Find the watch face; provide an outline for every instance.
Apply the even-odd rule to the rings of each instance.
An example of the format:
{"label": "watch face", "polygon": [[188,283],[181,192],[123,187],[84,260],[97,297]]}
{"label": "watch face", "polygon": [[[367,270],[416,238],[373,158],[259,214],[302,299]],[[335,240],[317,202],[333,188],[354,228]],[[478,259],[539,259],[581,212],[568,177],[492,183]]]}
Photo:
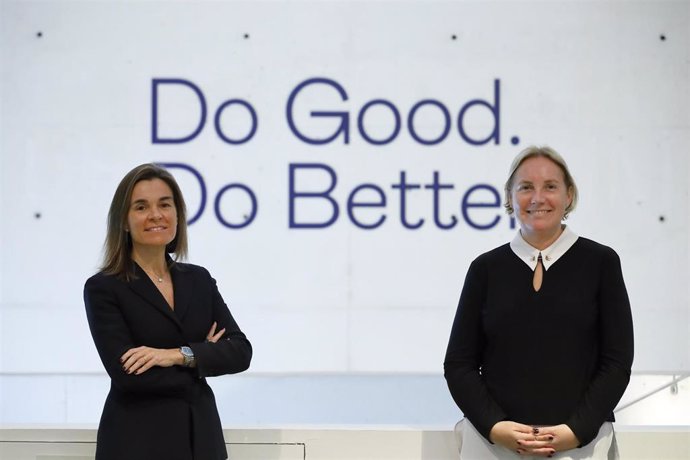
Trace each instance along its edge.
{"label": "watch face", "polygon": [[193,351],[190,347],[186,346],[181,346],[180,349],[181,355],[182,353],[184,363],[183,364],[184,367],[190,367],[193,365],[194,359],[194,355]]}

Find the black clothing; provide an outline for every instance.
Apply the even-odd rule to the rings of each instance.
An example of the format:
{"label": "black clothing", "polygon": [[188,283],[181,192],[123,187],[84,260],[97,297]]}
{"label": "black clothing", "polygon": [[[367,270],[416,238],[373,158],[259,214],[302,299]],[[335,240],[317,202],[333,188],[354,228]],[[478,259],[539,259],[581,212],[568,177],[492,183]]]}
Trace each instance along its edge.
{"label": "black clothing", "polygon": [[506,420],[532,425],[548,425],[567,424],[583,446],[595,438],[603,421],[614,421],[613,412],[629,381],[633,355],[633,328],[629,302],[617,254],[610,248],[581,237],[544,273],[541,289],[536,293],[532,286],[533,271],[505,244],[478,257],[469,268],[454,321],[444,364],[445,376],[452,396],[464,414],[486,439],[495,423]]}
{"label": "black clothing", "polygon": [[[136,265],[136,278],[128,282],[100,272],[87,280],[84,290],[86,312],[93,339],[104,366],[111,379],[111,388],[106,400],[98,430],[96,460],[220,460],[228,458],[213,392],[204,377],[241,372],[248,368],[252,354],[251,345],[236,323],[218,291],[215,281],[204,268],[195,265],[176,263],[170,269],[174,290],[174,310],[170,308],[162,295],[142,269]],[[143,346],[166,349],[189,345],[194,353],[197,367],[153,367],[139,376],[123,372],[119,359],[128,349]],[[217,330],[227,329],[222,338],[215,343],[204,343],[213,321],[217,322]]]}

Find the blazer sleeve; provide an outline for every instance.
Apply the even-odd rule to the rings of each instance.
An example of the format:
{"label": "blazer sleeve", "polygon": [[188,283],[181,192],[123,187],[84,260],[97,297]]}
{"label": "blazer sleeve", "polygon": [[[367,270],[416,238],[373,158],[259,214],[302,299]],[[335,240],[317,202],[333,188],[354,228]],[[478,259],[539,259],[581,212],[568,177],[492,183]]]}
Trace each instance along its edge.
{"label": "blazer sleeve", "polygon": [[601,426],[616,406],[623,394],[629,382],[634,352],[633,325],[630,304],[622,273],[619,256],[611,249],[605,247],[606,251],[602,260],[601,271],[601,278],[598,295],[599,309],[599,360],[598,368],[589,386],[571,417],[565,422],[575,434],[582,445],[586,445],[596,437]]}
{"label": "blazer sleeve", "polygon": [[444,374],[451,394],[457,405],[480,433],[488,440],[490,431],[494,424],[507,419],[507,415],[489,393],[480,373],[482,356],[485,344],[482,322],[482,308],[486,298],[487,282],[486,266],[478,259],[471,264],[467,274],[460,298],[451,332],[444,363]]}
{"label": "blazer sleeve", "polygon": [[207,282],[212,290],[212,311],[213,319],[217,324],[217,331],[226,328],[225,334],[215,343],[205,342],[188,343],[194,353],[197,365],[196,369],[199,377],[206,377],[243,372],[249,368],[253,352],[251,344],[236,322],[218,290],[216,282],[206,270],[202,269]]}
{"label": "blazer sleeve", "polygon": [[84,289],[84,299],[88,323],[97,350],[103,364],[114,385],[127,392],[142,393],[171,394],[184,394],[196,382],[192,370],[178,366],[166,367],[153,367],[141,375],[128,374],[123,370],[119,358],[129,349],[136,346],[133,341],[127,324],[122,314],[118,299],[115,291],[117,280],[112,277],[99,274],[92,277],[86,282]]}

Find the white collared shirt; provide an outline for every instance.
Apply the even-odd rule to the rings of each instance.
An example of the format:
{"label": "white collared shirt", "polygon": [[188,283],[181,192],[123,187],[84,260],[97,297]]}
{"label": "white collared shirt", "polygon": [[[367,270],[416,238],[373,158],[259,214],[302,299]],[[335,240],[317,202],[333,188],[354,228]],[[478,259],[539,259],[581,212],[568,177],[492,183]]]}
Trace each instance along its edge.
{"label": "white collared shirt", "polygon": [[524,240],[519,231],[510,244],[511,250],[534,271],[536,269],[539,253],[542,253],[542,263],[545,270],[547,270],[577,241],[578,235],[571,231],[568,226],[565,226],[561,234],[555,242],[543,250],[536,249]]}

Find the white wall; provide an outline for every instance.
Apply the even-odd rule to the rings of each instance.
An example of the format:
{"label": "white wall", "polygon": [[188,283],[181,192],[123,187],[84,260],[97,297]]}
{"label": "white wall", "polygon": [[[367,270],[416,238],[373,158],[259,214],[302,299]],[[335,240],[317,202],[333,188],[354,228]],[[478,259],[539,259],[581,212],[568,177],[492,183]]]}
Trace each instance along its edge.
{"label": "white wall", "polygon": [[[407,460],[449,460],[458,458],[455,434],[450,430],[424,430],[394,427],[387,427],[377,431],[346,429],[255,429],[225,430],[224,435],[229,456],[234,459],[249,460],[379,460],[384,459]],[[70,429],[0,430],[0,455],[15,460],[44,460],[56,458],[63,460],[86,460],[94,457],[96,430]],[[619,430],[616,436],[621,458],[640,460],[675,460],[687,458],[690,453],[690,433],[685,429],[659,429],[647,427],[641,430]]]}
{"label": "white wall", "polygon": [[[149,161],[188,164],[202,175],[209,194],[201,218],[190,227],[191,260],[209,268],[256,351],[248,379],[270,377],[262,391],[281,392],[281,376],[300,374],[328,383],[327,375],[395,375],[406,385],[439,378],[446,341],[466,268],[474,256],[510,239],[515,231],[498,206],[468,211],[474,224],[500,219],[490,230],[473,229],[461,212],[463,196],[473,185],[485,184],[500,191],[510,159],[525,145],[549,143],[565,155],[581,190],[581,203],[568,223],[579,233],[614,247],[620,253],[636,320],[636,371],[688,371],[690,367],[688,284],[688,197],[690,9],[687,2],[231,2],[1,2],[0,235],[0,381],[3,397],[2,422],[21,422],[25,416],[12,402],[32,386],[40,394],[75,385],[79,396],[102,392],[102,372],[85,321],[80,289],[98,266],[108,204],[119,178],[134,165]],[[152,79],[183,78],[201,88],[209,108],[206,123],[198,137],[181,144],[152,143]],[[333,196],[341,207],[337,222],[321,230],[289,227],[289,166],[305,163],[327,164],[339,178]],[[188,87],[159,86],[159,137],[177,137],[191,133],[199,120],[199,100]],[[337,120],[311,117],[309,111],[348,111],[352,131],[347,145],[342,135],[328,145],[310,145],[291,131],[285,111],[289,96],[300,83],[315,76],[331,79],[347,90],[348,101],[324,85],[308,87],[296,97],[294,119],[300,132],[323,139],[335,131]],[[359,109],[373,99],[386,99],[401,112],[401,130],[393,142],[382,146],[369,144],[356,129]],[[245,99],[258,115],[256,134],[246,143],[231,146],[214,133],[214,112],[226,99]],[[256,218],[244,229],[226,229],[215,216],[213,205],[218,192],[228,183],[243,183],[254,191],[258,205]],[[405,122],[414,104],[431,98],[448,108],[452,122],[446,139],[431,147],[414,140]],[[409,183],[429,184],[435,171],[455,189],[441,191],[441,221],[459,220],[454,229],[440,230],[434,222],[433,194],[428,188],[407,192],[407,220],[426,219],[417,231],[401,224],[399,182],[403,170]],[[355,210],[357,219],[371,224],[385,214],[385,223],[369,231],[353,225],[343,207],[351,190],[362,183],[376,184],[386,194],[386,207]],[[413,130],[427,140],[441,135],[445,124],[438,107],[427,105],[416,113]],[[379,104],[364,116],[364,132],[376,139],[386,138],[396,126],[391,112]],[[223,135],[239,139],[251,130],[251,116],[235,104],[219,116]],[[250,202],[236,190],[223,195],[220,213],[236,224],[251,213]],[[299,200],[296,211],[299,222],[326,222],[333,212],[326,200]],[[463,106],[479,98],[494,108],[497,118],[485,106],[471,105],[462,121],[471,139],[485,138],[500,126],[497,142],[471,146],[459,133],[456,120]],[[324,191],[330,178],[323,170],[299,170],[296,180],[299,191]],[[201,205],[200,185],[189,172],[174,167],[193,215]],[[66,403],[91,424],[95,411],[64,393]],[[489,202],[494,198],[487,191],[471,194],[470,202]],[[438,424],[451,419],[439,398]],[[361,194],[359,200],[376,200],[376,195]]]}

